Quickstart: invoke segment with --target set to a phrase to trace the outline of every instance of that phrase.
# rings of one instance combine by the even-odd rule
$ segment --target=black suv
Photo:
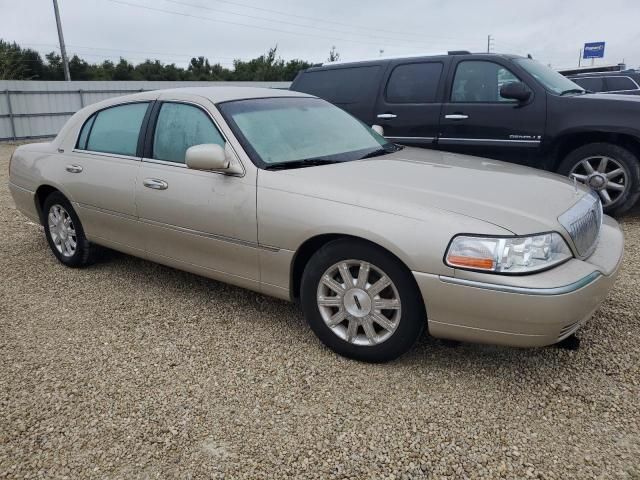
[[[502,54],[472,54],[468,52],[450,52],[442,55],[379,59],[355,62],[334,62],[302,70],[291,85],[292,90],[309,93],[325,99],[344,109],[369,125],[380,124],[386,137],[395,142],[493,158],[524,164],[572,176],[598,192],[608,213],[619,214],[631,207],[640,196],[640,96],[590,93],[560,74],[529,58]]]
[[[595,73],[588,73],[569,75],[567,77],[582,88],[595,93],[601,92],[631,95],[640,95],[640,72],[633,70],[622,71]]]

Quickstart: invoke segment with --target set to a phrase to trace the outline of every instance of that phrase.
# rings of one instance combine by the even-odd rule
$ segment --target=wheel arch
[[[388,248],[374,241],[356,235],[341,233],[322,233],[309,238],[302,243],[296,250],[291,262],[290,273],[290,296],[292,301],[297,301],[300,297],[300,291],[302,276],[305,268],[314,253],[325,245],[333,241],[343,239],[350,239],[354,241],[364,242],[376,247],[384,251],[390,255],[405,269],[411,274],[411,270],[401,257]],[[417,284],[414,279],[416,290],[420,291]],[[422,296],[420,295],[423,306],[426,310]],[[414,275],[411,275],[412,280]]]
[[[616,132],[593,130],[584,130],[567,132],[559,136],[555,141],[552,147],[552,164],[548,166],[549,170],[556,172],[565,158],[574,150],[584,145],[596,143],[608,143],[625,148],[633,153],[636,157],[640,159],[640,136],[626,132]]]
[[[42,225],[44,225],[45,221],[44,203],[47,197],[53,193],[58,192],[64,195],[59,189],[51,185],[47,184],[43,184],[38,187],[35,192],[34,197],[35,205],[38,216]]]

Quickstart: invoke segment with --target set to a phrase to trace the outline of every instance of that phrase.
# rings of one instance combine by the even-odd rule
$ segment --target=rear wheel
[[[560,165],[558,172],[573,178],[589,187],[599,195],[606,213],[618,215],[628,210],[637,202],[640,195],[640,163],[637,157],[630,151],[622,147],[607,143],[592,143],[578,148],[569,154]]]
[[[43,206],[45,235],[52,251],[58,260],[65,265],[71,267],[80,267],[92,263],[95,248],[86,238],[81,222],[71,204],[61,192],[53,192],[46,199]]]
[[[382,249],[366,242],[345,239],[332,242],[324,246],[311,258],[304,271],[301,288],[301,303],[307,320],[312,329],[324,344],[341,355],[366,362],[382,362],[391,360],[401,355],[411,348],[424,328],[426,317],[420,293],[410,272],[394,257]]]

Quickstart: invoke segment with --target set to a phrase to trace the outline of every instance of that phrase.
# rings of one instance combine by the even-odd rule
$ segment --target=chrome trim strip
[[[500,139],[468,138],[460,138],[442,137],[437,138],[439,141],[458,142],[472,142],[495,143],[504,143],[527,144],[534,144],[536,145],[541,143],[541,140],[527,140],[505,139]]]
[[[168,229],[203,237],[253,248],[266,250],[276,252],[280,250],[279,248],[267,245],[263,245],[258,243],[210,233],[178,226],[155,221],[148,219],[140,218],[139,220],[143,223],[150,225]]]
[[[560,295],[574,292],[588,285],[598,279],[602,275],[599,271],[595,271],[573,283],[559,287],[547,288],[536,288],[509,286],[470,280],[444,276],[438,276],[442,282],[452,284],[477,288],[508,293],[512,293],[530,295]]]
[[[253,248],[276,252],[280,251],[280,248],[234,238],[200,231],[146,219],[140,218],[125,214],[85,204],[73,203],[79,207],[105,214],[119,217],[128,220],[139,221],[146,224],[160,227],[204,237]]]
[[[21,190],[27,193],[33,194],[36,192],[27,189],[16,184],[12,182],[9,182],[9,187],[11,188],[15,188],[19,190]]]
[[[435,137],[421,137],[417,136],[413,137],[405,136],[386,136],[385,138],[389,139],[402,140],[426,140],[431,141],[435,140]]]
[[[92,151],[73,148],[72,152],[75,153],[93,155],[112,158],[116,158],[129,160],[140,161],[141,159],[140,157],[132,156],[102,152]]]

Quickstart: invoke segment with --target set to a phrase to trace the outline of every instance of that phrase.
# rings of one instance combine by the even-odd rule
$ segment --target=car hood
[[[565,177],[535,169],[488,159],[424,149],[406,147],[395,153],[369,159],[326,165],[279,171],[260,171],[259,188],[271,188],[348,204],[428,221],[430,208],[448,211],[488,222],[520,235],[560,229],[558,216],[570,208],[588,191]]]

